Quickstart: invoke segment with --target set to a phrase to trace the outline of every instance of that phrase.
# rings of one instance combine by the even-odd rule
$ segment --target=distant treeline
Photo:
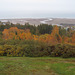
[[[22,30],[29,29],[31,30],[29,31],[33,34],[39,35],[42,34],[47,34],[45,33],[50,34],[51,34],[52,30],[54,26],[46,24],[41,24],[37,26],[35,25],[30,25],[29,23],[25,23],[25,25],[18,24],[20,23],[15,24],[8,22],[7,22],[4,24],[0,22],[0,35],[1,33],[4,29],[8,29],[12,27],[17,27],[19,29],[24,29]],[[59,27],[59,33],[62,37],[63,35],[67,36],[71,36],[72,35],[68,33],[73,30],[70,29],[72,28],[68,28],[67,30],[64,28],[60,26]]]

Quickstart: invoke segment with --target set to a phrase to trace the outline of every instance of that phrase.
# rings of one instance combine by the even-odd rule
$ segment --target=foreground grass
[[[75,75],[75,58],[70,58],[66,59],[60,58],[56,58],[52,57],[54,58],[48,57],[39,57],[35,58],[29,57],[0,57],[0,75]]]

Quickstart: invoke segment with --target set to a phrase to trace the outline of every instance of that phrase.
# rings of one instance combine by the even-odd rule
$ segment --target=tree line
[[[73,30],[70,29],[72,28],[68,28],[67,30],[61,27],[59,27],[56,25],[54,26],[46,24],[41,24],[37,26],[33,25],[31,25],[28,23],[24,25],[16,24],[12,24],[0,25],[0,56],[34,56],[32,57],[39,56],[50,56],[65,57],[75,57],[75,31]]]

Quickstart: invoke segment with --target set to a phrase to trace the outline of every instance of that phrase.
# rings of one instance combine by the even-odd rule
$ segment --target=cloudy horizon
[[[54,18],[75,18],[75,8],[74,10],[75,4],[75,0],[1,0],[0,3],[0,19],[9,18],[51,18],[49,17]]]

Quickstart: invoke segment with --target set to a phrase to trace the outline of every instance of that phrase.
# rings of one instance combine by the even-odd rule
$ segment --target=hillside
[[[62,25],[66,27],[67,26],[72,27],[70,26],[75,26],[75,19],[71,19],[63,18],[24,18],[22,19],[0,19],[1,22],[8,22],[8,21],[14,24],[19,23],[24,25],[25,23],[29,23],[33,25],[36,24],[34,25],[38,25],[42,23],[46,24],[50,24],[55,25],[55,24],[60,25]]]

